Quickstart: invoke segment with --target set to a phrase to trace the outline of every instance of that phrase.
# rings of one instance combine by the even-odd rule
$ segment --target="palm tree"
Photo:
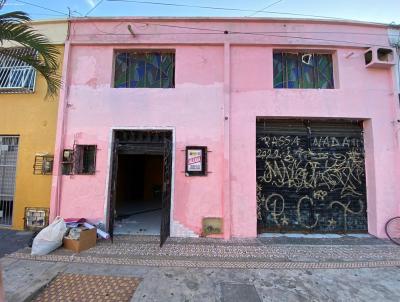
[[[57,93],[61,85],[61,79],[58,71],[59,65],[59,52],[55,45],[50,44],[49,39],[32,28],[29,22],[31,21],[29,15],[21,11],[8,12],[0,15],[0,55],[19,60],[31,66],[39,72],[44,78],[47,84],[47,92],[46,96],[54,97]],[[12,48],[2,47],[3,43],[8,41],[16,43],[28,49],[32,50],[32,52],[15,52]],[[32,55],[32,53],[36,53],[39,55]]]

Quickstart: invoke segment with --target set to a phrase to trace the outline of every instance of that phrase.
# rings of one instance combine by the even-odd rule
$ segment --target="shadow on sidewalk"
[[[0,258],[7,254],[13,253],[14,252],[22,248],[27,247],[30,239],[31,239],[33,232],[23,231],[18,231],[7,229],[0,229]]]

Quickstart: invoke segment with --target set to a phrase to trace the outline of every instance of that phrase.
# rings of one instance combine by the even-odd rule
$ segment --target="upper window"
[[[30,66],[26,63],[18,58],[22,58],[26,57],[28,58],[37,56],[36,51],[28,48],[18,47],[16,48],[9,48],[3,49],[3,51],[0,55],[0,92],[9,93],[25,93],[34,91],[35,81],[36,72],[34,68]]]
[[[175,88],[175,53],[157,52],[121,52],[116,55],[115,67],[114,86],[116,88]]]
[[[330,89],[334,88],[334,83],[332,57],[331,54],[310,53],[274,52],[273,57],[274,88],[297,88],[301,89],[308,88],[315,88]]]

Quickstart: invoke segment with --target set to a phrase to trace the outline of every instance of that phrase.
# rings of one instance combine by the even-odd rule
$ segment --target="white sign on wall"
[[[207,148],[205,147],[186,147],[186,175],[189,176],[193,176],[206,175],[206,164]]]
[[[186,151],[188,152],[187,157],[187,171],[198,171],[198,172],[202,171],[202,150],[198,149],[199,150],[189,149]]]

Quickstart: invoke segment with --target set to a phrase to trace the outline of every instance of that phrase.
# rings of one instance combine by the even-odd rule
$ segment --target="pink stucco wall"
[[[172,219],[188,230],[200,234],[202,217],[223,217],[225,221],[225,237],[256,237],[256,189],[255,156],[256,136],[255,129],[256,117],[354,118],[364,120],[366,160],[369,233],[382,237],[384,222],[390,217],[399,213],[400,188],[395,184],[399,177],[398,114],[397,97],[394,92],[391,69],[365,69],[363,53],[369,44],[387,45],[386,28],[379,26],[311,21],[265,20],[160,19],[73,20],[67,58],[68,70],[65,74],[65,85],[60,104],[57,152],[76,143],[99,145],[96,174],[92,176],[54,176],[51,208],[53,216],[59,214],[64,217],[84,216],[95,221],[105,221],[108,198],[108,187],[111,134],[113,128],[172,128],[175,135],[174,189]],[[172,49],[176,51],[176,89],[114,89],[112,85],[114,50],[131,48]],[[329,90],[273,89],[272,49],[292,49],[327,49],[333,52],[335,64],[335,89]],[[186,177],[184,173],[184,148],[188,145],[207,145],[209,150],[209,175],[205,177]],[[128,24],[132,25],[136,36],[131,36],[127,29]],[[229,30],[229,34],[219,33],[214,30]],[[56,158],[55,171],[59,171],[59,163]]]

